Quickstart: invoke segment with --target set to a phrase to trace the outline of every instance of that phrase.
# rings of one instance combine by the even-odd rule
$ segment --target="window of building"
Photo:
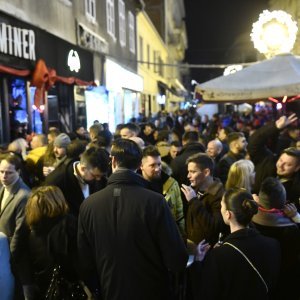
[[[159,57],[159,62],[158,71],[159,75],[163,77],[164,75],[164,62],[160,56]]]
[[[143,37],[141,36],[139,36],[139,60],[142,61],[144,60],[143,53]]]
[[[91,21],[95,21],[96,19],[96,15],[95,0],[85,0],[85,9],[86,15]]]
[[[135,55],[135,28],[134,17],[133,13],[129,11],[128,13],[129,31],[129,48],[130,52],[134,53]]]
[[[150,46],[151,45],[147,44],[147,55],[148,69],[150,69]]]
[[[120,45],[123,47],[127,46],[126,45],[126,29],[125,4],[123,0],[119,0],[118,2],[119,18],[119,37]]]
[[[107,31],[110,36],[114,38],[115,38],[115,15],[114,0],[106,0],[106,8],[107,26]]]
[[[157,51],[153,50],[153,64],[154,62],[153,69],[156,74],[158,72],[157,63],[157,57],[158,59],[157,55]]]
[[[72,1],[74,0],[60,0],[60,2],[67,6],[72,6]]]

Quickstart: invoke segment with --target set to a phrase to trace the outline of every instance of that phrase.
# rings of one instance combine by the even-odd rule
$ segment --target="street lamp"
[[[250,35],[255,47],[259,52],[264,54],[266,58],[270,58],[275,55],[283,53],[289,53],[293,48],[296,38],[298,28],[296,22],[292,20],[291,15],[285,12],[280,10],[272,11],[264,10],[259,16],[258,22],[253,23],[252,30]]]

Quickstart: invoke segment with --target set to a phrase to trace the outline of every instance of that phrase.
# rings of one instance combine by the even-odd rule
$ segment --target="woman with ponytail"
[[[280,246],[276,240],[264,236],[254,229],[249,227],[252,217],[258,212],[258,206],[249,192],[242,188],[231,188],[225,192],[221,202],[221,213],[224,221],[230,228],[230,233],[223,241],[219,241],[218,245],[211,249],[210,245],[203,240],[198,245],[194,263],[191,270],[192,276],[192,284],[194,295],[194,299],[262,299],[271,299],[272,290],[275,285],[279,273],[280,263]]]

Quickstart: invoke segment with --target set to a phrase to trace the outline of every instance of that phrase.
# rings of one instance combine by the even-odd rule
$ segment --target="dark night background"
[[[190,64],[229,64],[255,61],[259,58],[258,52],[254,49],[252,41],[250,39],[250,35],[252,28],[252,24],[258,20],[259,15],[264,9],[268,9],[268,0],[189,0],[185,0],[186,18],[186,23],[188,39],[188,48],[186,52],[186,62]],[[191,68],[191,78],[201,83],[223,74],[223,69]]]

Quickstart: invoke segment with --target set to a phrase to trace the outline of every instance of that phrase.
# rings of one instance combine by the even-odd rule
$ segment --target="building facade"
[[[166,73],[166,68],[164,64],[168,62],[168,50],[163,40],[145,11],[143,11],[138,14],[137,19],[138,37],[137,41],[138,57],[139,64],[138,65],[138,74],[144,79],[144,87],[140,102],[141,111],[147,116],[151,114],[156,113],[166,104],[166,98],[168,93],[167,86],[168,88],[168,83],[165,77]]]
[[[156,113],[161,110],[173,111],[178,108],[185,100],[186,90],[182,82],[187,74],[187,70],[180,67],[185,55],[185,51],[187,47],[187,41],[185,23],[184,21],[185,13],[184,5],[182,0],[147,0],[145,3],[145,8],[143,12],[138,15],[138,47],[139,71],[144,80],[145,88],[141,101],[142,110],[148,115]]]
[[[136,12],[142,8],[142,3],[137,0],[88,0],[82,1],[78,0],[30,1],[12,0],[8,2],[0,0],[0,111],[1,115],[0,128],[0,143],[6,143],[20,135],[20,130],[39,133],[46,132],[50,126],[59,127],[62,131],[69,132],[73,131],[77,125],[90,126],[94,119],[111,124],[113,130],[116,124],[123,122],[132,117],[139,109],[136,103],[143,88],[143,82],[141,77],[137,75],[136,22]],[[134,110],[125,109],[128,105],[123,103],[130,103]],[[97,83],[97,88],[91,83]],[[124,80],[122,76],[131,80]]]

